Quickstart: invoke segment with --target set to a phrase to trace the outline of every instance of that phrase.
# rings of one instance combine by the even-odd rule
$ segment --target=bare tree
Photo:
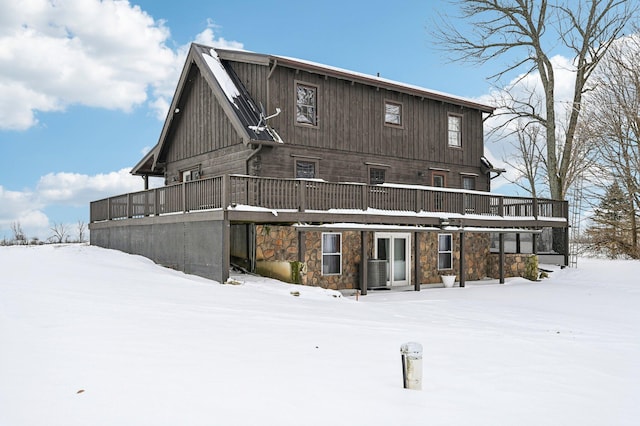
[[[638,215],[640,211],[640,65],[637,60],[640,55],[640,33],[620,40],[612,47],[595,74],[593,91],[588,94],[586,108],[588,119],[584,120],[585,132],[597,141],[596,145],[602,172],[599,181],[601,188],[609,188],[613,183],[618,186],[626,201],[620,204],[619,211],[623,214],[629,230],[630,249],[625,253],[635,258],[640,258]],[[608,192],[604,190],[598,198],[602,200]]]
[[[51,241],[55,243],[63,243],[68,236],[68,228],[65,224],[61,223],[54,222],[53,226],[49,229],[54,233],[50,238]]]
[[[27,244],[28,240],[21,226],[21,225],[20,221],[14,221],[16,222],[12,222],[10,226],[13,234],[13,240],[18,244]]]
[[[523,119],[539,123],[545,130],[545,142],[544,159],[549,191],[552,198],[564,199],[576,173],[569,173],[579,165],[576,161],[575,135],[582,106],[582,98],[587,88],[587,84],[594,70],[614,40],[619,37],[638,6],[629,0],[587,0],[578,2],[564,1],[550,2],[546,0],[459,0],[461,18],[471,24],[471,30],[466,34],[457,29],[454,18],[445,17],[435,34],[455,60],[467,60],[482,64],[499,58],[514,57],[519,58],[506,65],[490,78],[497,82],[513,72],[522,72],[520,79],[537,74],[542,90],[542,106],[533,98],[521,98],[514,95],[511,101],[499,106],[508,119],[502,123],[507,126],[514,120]],[[574,54],[575,79],[572,100],[566,111],[565,126],[558,127],[558,122],[562,114],[556,98],[556,84],[552,58],[558,43]]]
[[[517,143],[513,143],[517,153],[506,159],[507,164],[517,171],[516,179],[511,182],[530,193],[532,197],[538,197],[537,189],[542,178],[541,174],[543,170],[543,156],[541,151],[540,138],[541,126],[535,123],[525,123],[520,120],[517,124],[517,130],[515,133]],[[521,183],[523,178],[525,183]]]
[[[86,235],[85,237],[87,226],[85,222],[79,219],[77,223],[78,241],[81,243],[85,241]]]

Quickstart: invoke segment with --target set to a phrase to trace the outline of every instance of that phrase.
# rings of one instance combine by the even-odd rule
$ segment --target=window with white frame
[[[341,239],[341,233],[322,233],[322,275],[340,275],[341,273],[342,258]]]
[[[462,117],[457,115],[448,115],[448,145],[451,147],[461,147],[461,139]]]
[[[296,122],[299,124],[305,124],[315,126],[317,126],[317,88],[314,86],[298,83],[296,83]]]
[[[438,270],[445,270],[452,269],[453,265],[452,264],[453,247],[452,242],[452,234],[438,234]]]
[[[402,105],[398,103],[387,101],[385,101],[385,124],[396,126],[402,126]]]

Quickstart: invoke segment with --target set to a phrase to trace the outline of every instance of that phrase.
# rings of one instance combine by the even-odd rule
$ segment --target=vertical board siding
[[[489,178],[480,172],[480,158],[483,154],[482,112],[443,102],[370,86],[355,82],[293,69],[278,65],[267,80],[271,68],[264,65],[228,61],[256,102],[264,105],[269,114],[281,107],[282,113],[268,122],[282,137],[284,144],[261,151],[261,176],[293,178],[295,156],[312,156],[318,160],[318,178],[333,182],[368,182],[368,163],[386,165],[386,182],[431,185],[431,167],[448,169],[447,187],[461,187],[460,171],[478,175],[476,189],[489,189]],[[180,100],[180,113],[176,114],[167,145],[167,184],[184,170],[199,164],[203,175],[210,176],[231,173],[249,173],[246,162],[251,146],[245,147],[205,80],[194,66]],[[317,87],[318,127],[296,125],[295,82],[307,83]],[[462,115],[463,148],[449,148],[447,142],[447,122],[449,113]],[[384,125],[384,100],[402,103],[402,128]]]
[[[186,86],[179,103],[180,112],[176,114],[170,137],[171,141],[167,144],[168,148],[166,156],[167,162],[173,162],[189,158],[218,149],[224,148],[240,143],[240,138],[200,72],[196,71],[191,73],[189,82]]]
[[[365,183],[368,179],[366,167],[359,167],[365,161],[389,164],[393,167],[388,174],[388,180],[399,183],[412,183],[431,184],[427,181],[415,182],[418,170],[426,172],[430,166],[448,167],[451,171],[447,181],[448,186],[457,187],[462,183],[458,172],[478,174],[477,188],[488,188],[488,178],[480,173],[480,158],[483,154],[483,144],[482,115],[480,111],[438,101],[365,85],[358,83],[278,66],[269,80],[270,104],[272,109],[281,108],[283,112],[270,122],[284,140],[285,145],[296,148],[299,155],[305,151],[338,161],[333,165],[321,160],[319,177],[332,181],[352,180]],[[295,82],[307,83],[318,87],[317,99],[318,127],[299,126],[295,120]],[[463,148],[449,148],[447,135],[448,113],[459,114],[462,118]],[[263,171],[263,176],[292,177],[293,160],[284,156],[281,148],[275,148],[269,161],[276,161],[283,166],[280,171],[267,167]],[[402,128],[384,125],[384,100],[402,103]],[[243,70],[238,74],[257,75],[247,70],[251,67],[267,69],[263,66],[243,64]]]

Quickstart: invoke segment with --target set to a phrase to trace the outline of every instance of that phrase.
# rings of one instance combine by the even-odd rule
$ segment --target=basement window
[[[341,237],[341,233],[322,233],[322,275],[340,275],[341,273],[342,256]]]
[[[452,234],[438,234],[438,270],[448,270],[452,269],[452,258],[453,252],[452,247]]]

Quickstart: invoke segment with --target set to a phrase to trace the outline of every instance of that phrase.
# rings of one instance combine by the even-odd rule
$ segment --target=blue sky
[[[28,237],[47,238],[54,223],[76,224],[78,220],[88,222],[88,201],[142,188],[142,179],[129,176],[128,171],[158,139],[168,103],[171,99],[188,45],[195,40],[218,46],[239,47],[252,51],[295,57],[383,77],[461,96],[480,99],[489,93],[490,85],[485,79],[494,69],[450,62],[436,49],[429,30],[437,13],[452,12],[446,0],[388,2],[384,1],[351,2],[328,0],[320,2],[281,1],[168,1],[148,0],[125,2],[89,0],[37,0],[24,4],[10,0],[0,0],[0,236],[11,236],[10,224],[19,220]]]

